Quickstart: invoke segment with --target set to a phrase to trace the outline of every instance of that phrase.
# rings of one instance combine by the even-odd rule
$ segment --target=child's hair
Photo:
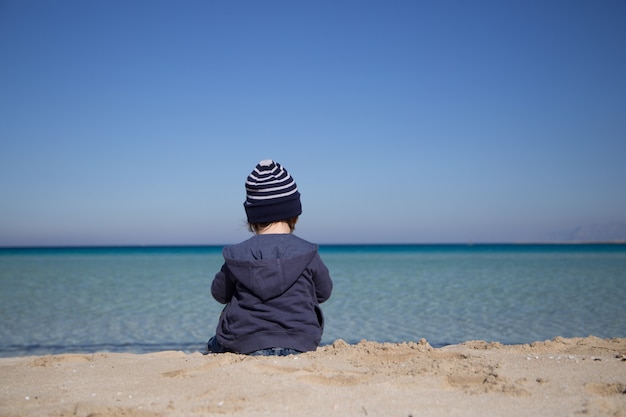
[[[277,222],[255,223],[247,223],[248,229],[251,232],[256,234],[269,226],[273,223],[277,223],[281,221],[275,221]],[[298,220],[299,216],[296,216],[282,221],[283,221],[287,223],[292,233],[295,229],[295,226]]]

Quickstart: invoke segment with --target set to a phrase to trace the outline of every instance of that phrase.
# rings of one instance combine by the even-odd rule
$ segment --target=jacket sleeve
[[[328,269],[321,259],[321,257],[317,253],[311,264],[313,275],[313,281],[315,285],[316,294],[318,303],[322,303],[329,299],[333,288],[333,283]]]
[[[234,282],[230,279],[230,272],[226,264],[223,264],[222,268],[215,276],[212,283],[211,290],[212,295],[219,303],[224,304],[229,303],[233,295],[235,288]]]

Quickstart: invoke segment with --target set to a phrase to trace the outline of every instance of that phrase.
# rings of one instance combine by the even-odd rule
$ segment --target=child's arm
[[[212,283],[211,290],[212,295],[219,303],[224,304],[229,303],[233,295],[235,288],[233,281],[229,277],[230,273],[226,264],[224,264],[221,269],[216,275]]]
[[[313,272],[313,281],[315,285],[316,294],[318,303],[322,303],[327,300],[330,296],[333,288],[333,283],[329,273],[328,269],[321,259],[318,253],[310,264]]]

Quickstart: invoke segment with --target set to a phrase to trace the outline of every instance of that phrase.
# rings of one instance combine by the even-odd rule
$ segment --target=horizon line
[[[499,245],[622,245],[626,244],[626,240],[593,240],[573,241],[512,241],[458,242],[373,242],[347,243],[317,243],[319,247],[338,246],[476,246]],[[0,250],[13,249],[95,249],[118,248],[184,248],[221,247],[230,246],[237,243],[225,243],[221,244],[211,243],[195,243],[185,244],[175,243],[173,244],[88,244],[82,245],[78,244],[60,245],[0,245]]]

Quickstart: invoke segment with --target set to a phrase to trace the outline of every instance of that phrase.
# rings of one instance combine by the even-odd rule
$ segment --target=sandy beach
[[[364,341],[353,346],[339,340],[314,352],[288,357],[252,357],[231,354],[207,355],[169,351],[149,354],[103,353],[6,358],[0,359],[0,416],[196,416],[219,415],[246,416],[439,416],[570,416],[579,415],[602,416],[626,416],[626,339],[574,338],[559,338],[553,340],[522,345],[508,345],[475,341],[435,349],[425,340],[413,343],[386,344]]]

